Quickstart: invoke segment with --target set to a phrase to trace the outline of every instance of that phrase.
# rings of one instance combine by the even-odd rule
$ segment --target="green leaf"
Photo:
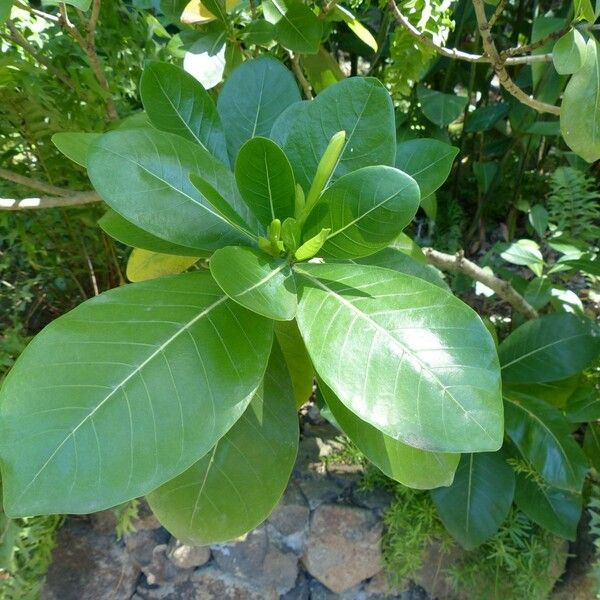
[[[587,460],[580,447],[573,439],[568,422],[559,411],[541,400],[523,394],[507,391],[505,395],[505,419],[506,433],[517,447],[524,458],[551,487],[580,493],[587,470]]]
[[[249,23],[240,31],[239,36],[246,44],[251,45],[269,46],[274,39],[275,33],[275,29],[272,24],[264,20],[259,20],[257,21],[252,21]]]
[[[592,5],[591,0],[574,0],[574,4],[575,20],[584,20],[591,24],[596,20],[596,14]]]
[[[287,217],[293,217],[295,202],[295,183],[292,168],[287,158],[279,146],[267,138],[261,137],[254,137],[246,142],[240,149],[235,165],[235,175],[239,191],[242,197],[260,223],[267,227],[276,217],[283,221]]]
[[[5,509],[10,516],[62,513],[87,513],[108,508],[147,493],[179,474],[205,455],[242,414],[262,379],[272,344],[272,328],[270,322],[236,305],[225,296],[208,273],[195,272],[126,286],[98,295],[47,326],[28,346],[9,374],[0,393],[0,416],[3,425],[2,470]]]
[[[549,279],[545,278],[536,277],[529,282],[525,288],[523,295],[526,301],[534,308],[538,310],[546,306],[551,299],[552,295],[552,285]]]
[[[451,484],[460,458],[459,454],[427,452],[405,444],[383,433],[359,418],[345,406],[325,384],[320,381],[319,386],[324,398],[336,421],[350,439],[365,455],[368,459],[388,477],[408,487],[419,489],[430,489]]]
[[[515,330],[500,344],[498,352],[502,369],[503,381],[507,383],[537,383],[564,379],[590,366],[597,358],[600,351],[600,338],[594,335],[590,322],[568,313],[557,313],[526,322]]]
[[[224,85],[217,102],[217,109],[224,125],[229,154],[233,162],[241,146],[249,139],[256,136],[269,136],[273,124],[279,115],[288,107],[301,99],[299,90],[292,73],[277,60],[267,57],[262,57],[244,63],[234,70]]]
[[[540,204],[535,204],[531,209],[528,216],[530,223],[538,235],[542,237],[546,231],[548,226],[548,213],[544,207]]]
[[[282,147],[293,167],[297,182],[306,190],[310,188],[320,160],[334,134],[343,131],[347,132],[346,144],[334,176],[338,177],[366,166],[377,165],[394,165],[396,145],[395,138],[395,122],[393,105],[387,89],[377,79],[357,77],[343,80],[327,88],[313,100],[295,104],[283,113],[274,125],[271,137]]]
[[[0,0],[0,25],[4,24],[5,22],[10,16],[13,3],[13,0]]]
[[[377,52],[378,48],[377,42],[370,31],[359,21],[357,17],[346,8],[342,6],[336,5],[333,9],[333,15],[335,18],[343,21],[347,24],[349,29],[367,46],[374,52]]]
[[[200,257],[188,256],[181,256],[159,253],[142,249],[134,248],[128,259],[127,266],[126,275],[130,282],[139,282],[169,275],[177,274],[185,271],[198,261]]]
[[[397,146],[395,167],[413,177],[419,186],[421,194],[421,201],[435,192],[447,179],[459,149],[434,139],[424,138],[402,142]]]
[[[145,66],[140,83],[140,94],[147,114],[153,126],[162,131],[177,134],[204,147],[214,156],[229,166],[224,132],[219,116],[211,97],[194,77],[175,65],[157,62],[151,62]]]
[[[54,144],[62,154],[80,166],[87,168],[87,161],[90,149],[93,143],[97,141],[102,135],[97,133],[73,132],[61,132],[53,135],[51,139]]]
[[[600,419],[600,393],[593,384],[590,383],[579,387],[567,401],[565,409],[565,415],[568,420],[573,423],[583,423]]]
[[[304,71],[314,91],[318,94],[328,87],[344,79],[345,76],[338,63],[324,47],[320,46],[318,53],[302,55],[301,62]]]
[[[294,319],[297,307],[297,297],[294,277],[287,259],[273,258],[257,250],[245,247],[230,246],[216,251],[210,259],[210,271],[216,281],[228,296],[246,308],[271,319],[284,321]]]
[[[496,161],[479,162],[477,161],[473,163],[473,169],[477,182],[479,190],[481,194],[487,194],[500,168],[499,163]]]
[[[468,114],[465,127],[465,131],[471,133],[473,132],[486,131],[494,127],[497,122],[507,116],[510,111],[510,104],[501,102],[480,107]]]
[[[223,80],[227,64],[227,52],[232,48],[227,43],[226,32],[224,28],[216,29],[199,33],[200,37],[185,52],[183,63],[184,70],[194,77],[206,90],[216,87]]]
[[[317,373],[343,403],[360,418],[389,436],[415,447],[436,452],[461,452],[495,450],[501,446],[503,433],[499,370],[494,342],[478,316],[468,307],[448,292],[417,278],[372,266],[336,263],[295,265],[299,301],[297,322]]]
[[[218,214],[187,178],[188,173],[201,173],[206,179],[243,217],[247,217],[247,210],[238,195],[233,174],[218,160],[213,157],[203,148],[176,135],[147,129],[136,129],[106,133],[90,150],[88,172],[93,185],[104,200],[130,222],[156,236],[177,244],[209,252],[224,245],[235,243],[248,243],[248,238],[235,229]]]
[[[325,243],[330,233],[330,229],[326,228],[320,230],[317,234],[307,240],[296,250],[294,255],[297,261],[302,261],[307,260],[315,256],[321,249]]]
[[[438,270],[417,260],[395,248],[389,247],[375,254],[366,257],[355,259],[352,262],[380,267],[392,270],[422,279],[445,290],[450,291],[449,287]]]
[[[593,422],[587,425],[583,443],[583,450],[588,458],[592,466],[596,471],[600,471],[600,424]]]
[[[445,127],[456,120],[463,114],[469,99],[465,96],[459,96],[452,94],[446,94],[428,88],[422,85],[417,85],[417,96],[420,103],[423,114],[433,123],[441,127]]]
[[[600,158],[600,117],[599,113],[600,99],[600,46],[593,38],[587,41],[585,60],[584,64],[571,78],[564,92],[561,108],[560,121],[561,132],[566,143],[572,150],[587,161],[592,162]]]
[[[582,505],[581,495],[554,488],[521,473],[516,473],[515,502],[519,509],[534,522],[558,536],[571,540],[575,540],[578,523],[581,517]]]
[[[555,44],[552,53],[552,57],[554,65],[558,73],[562,75],[572,74],[579,70],[583,65],[586,54],[586,41],[579,31],[575,28],[571,28],[568,32],[561,37]]]
[[[208,256],[208,254],[199,253],[198,249],[177,245],[157,237],[134,225],[125,219],[112,209],[110,209],[98,220],[98,225],[110,236],[122,243],[132,247],[136,247],[155,252],[183,256]]]
[[[513,471],[503,458],[502,453],[466,454],[462,456],[451,487],[432,490],[431,496],[441,520],[448,531],[460,545],[469,550],[477,547],[497,532],[511,509],[515,488],[515,479]]]
[[[87,11],[90,7],[92,0],[63,0],[65,4],[67,4],[73,6],[78,9],[83,11]]]
[[[338,179],[324,191],[318,202],[308,216],[303,231],[304,237],[312,237],[326,227],[331,230],[323,247],[323,254],[335,258],[352,258],[372,254],[388,246],[415,216],[419,205],[420,197],[419,189],[414,179],[396,168],[384,166],[370,166],[347,174]]]
[[[294,395],[297,409],[299,408],[309,400],[313,391],[314,369],[303,340],[298,329],[297,323],[294,319],[293,321],[275,321],[274,326],[275,336],[283,354],[292,383],[294,391]]]
[[[299,0],[262,0],[263,12],[266,20],[275,25],[275,38],[282,46],[294,52],[312,54],[317,53],[320,45],[323,32],[323,23],[311,9]]]
[[[282,224],[281,234],[281,238],[287,250],[293,252],[297,250],[301,244],[301,229],[295,218],[286,218]]]
[[[298,423],[290,381],[280,352],[275,345],[263,382],[245,412],[237,422],[218,442],[208,454],[182,474],[162,486],[147,496],[151,508],[161,523],[180,540],[195,545],[207,545],[234,539],[259,525],[272,511],[286,487],[296,456],[298,444]]]
[[[538,245],[535,241],[527,239],[521,239],[513,243],[504,251],[500,255],[503,259],[512,264],[527,266],[534,272],[536,276],[541,277],[543,272],[544,260]]]

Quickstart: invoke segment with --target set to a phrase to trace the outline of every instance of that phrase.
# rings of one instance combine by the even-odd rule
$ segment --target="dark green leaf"
[[[52,135],[52,141],[62,154],[79,165],[87,168],[87,161],[91,145],[99,139],[102,134],[95,133],[75,132],[63,132]]]
[[[190,173],[199,173],[247,220],[247,209],[239,197],[233,175],[223,164],[200,146],[175,135],[148,129],[135,129],[105,134],[91,149],[88,169],[91,181],[98,192],[110,206],[135,225],[157,236],[174,243],[208,252],[225,245],[235,243],[249,243],[247,237],[243,235],[218,214],[187,178]]]
[[[309,215],[303,230],[303,238],[310,238],[326,227],[331,230],[323,247],[323,255],[337,258],[350,258],[364,256],[378,252],[389,245],[415,216],[419,205],[420,196],[418,187],[414,179],[395,168],[383,166],[365,167],[341,177],[323,192],[320,199]]]
[[[524,458],[550,486],[560,489],[580,493],[587,470],[587,460],[581,449],[573,439],[568,422],[559,411],[541,400],[512,392],[506,392],[505,397],[505,420],[506,432],[517,447]]]
[[[256,527],[269,515],[284,491],[296,457],[298,442],[298,424],[290,381],[279,349],[275,346],[264,380],[247,409],[234,426],[224,435],[207,455],[183,473],[151,493],[147,498],[153,511],[164,526],[179,539],[194,545],[206,545],[233,539]]]
[[[591,464],[596,471],[600,471],[600,424],[593,422],[587,425],[583,443],[583,449]]]
[[[558,489],[547,485],[543,482],[517,472],[516,477],[515,502],[520,510],[533,521],[546,529],[559,536],[571,540],[575,540],[577,527],[581,517],[582,505],[581,495]]]
[[[565,415],[568,420],[573,423],[581,423],[598,420],[600,419],[600,392],[592,383],[579,387],[567,401],[565,409]]]
[[[554,65],[558,73],[562,75],[572,74],[579,70],[583,65],[586,54],[586,40],[576,28],[572,28],[555,43],[552,53],[552,57]]]
[[[466,132],[472,132],[485,131],[490,129],[500,120],[507,116],[510,111],[510,105],[506,103],[499,103],[483,106],[468,114],[465,129]]]
[[[98,222],[98,225],[109,235],[120,242],[129,246],[166,254],[170,254],[184,256],[198,256],[199,251],[198,249],[177,245],[157,237],[136,226],[129,222],[112,209],[109,209]]]
[[[531,209],[529,213],[529,221],[532,226],[538,235],[541,237],[544,235],[548,226],[548,213],[544,207],[540,204],[535,204]]]
[[[336,263],[295,265],[299,293],[298,324],[317,373],[343,403],[359,417],[392,438],[421,449],[442,452],[452,452],[496,450],[501,446],[503,433],[499,370],[494,342],[482,322],[472,310],[448,292],[417,278],[372,266]]]
[[[218,99],[217,106],[221,120],[224,125],[230,158],[234,160],[241,146],[249,139],[256,136],[269,136],[273,123],[287,107],[301,100],[299,91],[293,75],[280,62],[268,57],[262,57],[244,63],[233,71],[223,87]]]
[[[294,52],[309,54],[315,54],[319,48],[323,31],[323,23],[311,9],[299,0],[262,0],[262,5],[265,19],[275,25],[275,39],[284,47]]]
[[[207,273],[195,272],[121,287],[91,299],[46,327],[25,350],[8,376],[1,392],[0,414],[3,426],[2,467],[5,510],[12,516],[60,513],[87,513],[107,508],[147,493],[185,470],[209,451],[241,415],[261,381],[268,360],[272,338],[272,323],[230,302]]]
[[[594,335],[590,322],[568,313],[557,313],[526,322],[509,335],[500,345],[498,352],[502,369],[502,378],[507,383],[537,383],[564,379],[586,368],[597,358],[600,351],[600,338]]]
[[[3,25],[10,16],[13,2],[13,0],[0,0],[0,25]]]
[[[481,194],[486,194],[489,190],[499,170],[499,164],[497,161],[479,162],[473,162],[473,169],[477,182],[479,190]]]
[[[465,549],[470,550],[478,546],[497,532],[507,516],[512,505],[515,488],[515,478],[512,470],[503,457],[502,453],[466,454],[462,456],[451,487],[432,490],[431,496],[440,517],[447,530]]]
[[[398,144],[396,154],[396,161],[395,166],[402,171],[413,177],[419,186],[421,194],[421,200],[425,199],[438,189],[446,180],[450,172],[454,160],[458,154],[459,149],[434,139],[425,138],[411,140]]]
[[[350,439],[363,452],[367,458],[387,476],[409,487],[420,489],[430,489],[451,484],[460,458],[459,454],[427,452],[407,445],[388,436],[359,418],[345,406],[325,384],[321,382],[319,387],[336,421]]]
[[[420,103],[423,114],[432,122],[440,127],[444,127],[455,121],[463,114],[469,99],[465,96],[459,96],[452,94],[447,94],[430,89],[422,85],[417,85],[417,96]]]
[[[297,298],[295,281],[287,259],[271,257],[257,250],[245,247],[230,246],[216,251],[210,259],[210,269],[214,278],[228,296],[243,306],[266,317],[276,320],[290,320],[294,318],[297,306]]]
[[[334,134],[344,130],[347,135],[346,144],[334,176],[338,177],[366,166],[377,165],[393,165],[396,151],[394,109],[389,93],[377,79],[356,77],[343,80],[329,87],[319,94],[315,100],[296,104],[283,113],[273,127],[272,137],[283,148],[293,167],[296,178],[305,191],[309,190],[320,160]]]
[[[175,65],[157,62],[152,62],[145,66],[140,83],[140,94],[147,114],[152,124],[159,130],[177,134],[204,147],[214,156],[229,165],[224,132],[212,99],[207,92],[194,77]]]
[[[286,156],[277,144],[264,137],[254,137],[246,142],[240,149],[235,165],[235,175],[239,191],[242,197],[260,223],[266,226],[270,224],[274,218],[278,218],[282,221],[287,217],[293,217],[295,202],[295,183],[292,168]]]

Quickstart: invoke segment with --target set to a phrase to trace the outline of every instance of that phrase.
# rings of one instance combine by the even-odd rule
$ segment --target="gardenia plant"
[[[403,484],[424,490],[451,485],[461,454],[499,450],[504,435],[499,361],[491,335],[475,312],[454,296],[435,272],[398,249],[409,239],[401,233],[414,217],[419,206],[446,178],[457,149],[431,139],[396,145],[393,105],[386,89],[374,78],[351,78],[330,86],[313,101],[302,101],[292,73],[271,57],[242,63],[226,82],[216,102],[192,77],[173,65],[150,63],[142,74],[141,92],[147,119],[138,117],[105,134],[61,134],[55,142],[68,155],[87,167],[92,184],[110,208],[100,224],[111,236],[134,247],[127,273],[135,282],[99,295],[49,325],[34,339],[12,369],[0,393],[1,457],[4,506],[10,516],[98,511],[145,495],[160,521],[178,538],[204,544],[240,536],[267,517],[286,487],[298,446],[297,407],[309,397],[314,376],[337,423],[376,466]]]

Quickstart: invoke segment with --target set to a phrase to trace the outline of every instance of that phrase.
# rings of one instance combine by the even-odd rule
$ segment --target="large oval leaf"
[[[509,335],[500,345],[498,350],[502,371],[503,381],[507,383],[539,383],[564,379],[586,368],[596,360],[600,351],[600,337],[595,336],[590,322],[568,313],[557,313],[526,322]]]
[[[588,40],[585,52],[585,60],[582,67],[572,76],[564,92],[560,114],[560,128],[565,141],[570,148],[588,162],[592,162],[600,158],[600,46],[593,37]]]
[[[138,248],[134,248],[130,255],[127,263],[126,274],[128,280],[132,282],[139,282],[184,272],[199,260],[199,257],[189,256],[182,256],[159,253]]]
[[[275,25],[274,31],[275,39],[284,47],[294,52],[306,54],[316,54],[319,48],[323,31],[323,21],[305,4],[300,0],[263,0],[262,4],[264,16],[267,21]]]
[[[225,137],[220,119],[211,97],[193,76],[175,65],[157,62],[151,62],[145,66],[140,83],[140,94],[147,114],[151,122],[157,129],[179,135],[206,148],[213,155],[229,166]]]
[[[524,458],[540,475],[549,485],[561,489],[580,493],[588,469],[585,455],[572,436],[569,423],[559,411],[541,400],[512,392],[505,392],[505,415],[506,433],[517,447]]]
[[[557,72],[562,75],[575,73],[582,67],[586,56],[586,44],[585,39],[578,29],[572,28],[559,39],[555,44],[552,51],[552,59]]]
[[[449,533],[467,550],[475,548],[497,532],[510,511],[515,489],[515,479],[513,471],[499,452],[493,453],[465,454],[461,458],[453,483],[450,487],[433,490],[431,496],[440,517]]]
[[[417,278],[372,266],[334,263],[295,265],[299,290],[298,324],[317,373],[343,403],[362,419],[393,438],[420,449],[443,452],[465,452],[498,449],[502,443],[503,427],[499,369],[493,340],[478,316],[468,307],[448,292]]]
[[[176,135],[148,129],[113,131],[103,136],[90,150],[88,169],[91,181],[98,192],[111,207],[135,225],[159,237],[180,245],[196,248],[206,252],[231,243],[252,243],[252,238],[246,238],[217,213],[187,178],[190,173],[199,173],[236,209],[246,218],[248,211],[238,195],[233,174],[219,161],[213,157],[203,148]]]
[[[582,513],[582,499],[581,495],[551,487],[542,480],[538,480],[521,473],[516,474],[515,502],[519,509],[533,521],[546,529],[559,536],[571,540],[575,540],[577,528]]]
[[[422,201],[434,192],[446,181],[459,150],[458,148],[434,139],[424,138],[411,140],[398,144],[396,154],[395,166],[412,177],[417,183],[420,189]]]
[[[243,63],[234,70],[224,85],[217,102],[218,111],[225,129],[229,154],[233,163],[241,146],[249,139],[256,136],[269,136],[273,124],[277,118],[287,107],[301,99],[299,90],[292,73],[279,62],[269,57],[263,57]]]
[[[263,225],[268,226],[276,217],[282,221],[286,218],[294,216],[295,194],[295,183],[292,168],[287,158],[279,146],[267,138],[261,137],[254,137],[246,142],[240,149],[235,165],[235,175],[240,193],[245,202],[256,217]]]
[[[286,321],[294,318],[297,306],[297,297],[295,280],[287,259],[271,257],[262,252],[250,248],[230,246],[216,251],[210,260],[210,270],[216,281],[229,297],[252,311],[272,319]]]
[[[5,511],[12,516],[57,513],[86,513],[110,507],[145,494],[184,471],[212,448],[216,442],[242,414],[260,382],[268,360],[272,338],[271,323],[230,301],[207,273],[196,272],[122,287],[93,298],[47,326],[29,345],[10,372],[0,393],[0,418],[2,425],[2,475]]]
[[[153,235],[131,223],[112,209],[108,209],[106,213],[99,219],[98,224],[107,234],[125,245],[150,251],[181,256],[208,256],[208,253],[204,253],[196,249],[183,246],[169,242]]]
[[[100,138],[102,134],[98,133],[76,132],[58,132],[51,137],[52,141],[62,154],[77,164],[86,168],[89,151],[93,143]]]
[[[420,194],[416,182],[409,176],[395,168],[384,166],[365,167],[341,177],[323,192],[322,196],[309,215],[303,231],[303,239],[311,239],[323,229],[330,229],[327,239],[322,248],[323,255],[338,258],[350,258],[370,255],[388,246],[410,222],[414,217],[419,206]]]
[[[378,80],[371,78],[349,78],[327,88],[312,101],[299,103],[287,109],[275,123],[271,137],[282,146],[293,167],[296,178],[305,191],[309,190],[319,162],[333,135],[342,130],[347,134],[346,144],[335,173],[337,177],[366,166],[377,165],[394,165],[395,153],[395,125],[393,104],[387,90]]]
[[[387,476],[409,487],[419,489],[429,489],[451,485],[460,458],[459,454],[427,452],[407,445],[388,436],[359,418],[346,407],[322,381],[319,387],[335,419],[344,432],[369,460]]]
[[[298,443],[298,425],[290,379],[276,344],[264,380],[247,409],[231,430],[226,433],[207,455],[182,474],[148,495],[149,504],[162,524],[177,538],[196,545],[206,545],[235,538],[255,527],[267,517],[285,490],[295,460]]]

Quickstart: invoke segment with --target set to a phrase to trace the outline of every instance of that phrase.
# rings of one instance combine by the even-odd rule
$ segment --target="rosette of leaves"
[[[145,494],[161,522],[179,538],[203,544],[237,537],[267,517],[285,487],[296,456],[298,437],[296,406],[308,398],[316,375],[335,418],[368,458],[397,480],[419,489],[451,484],[461,454],[498,450],[503,440],[503,420],[499,364],[493,340],[481,320],[424,265],[398,250],[396,240],[418,211],[421,184],[430,192],[446,178],[454,153],[436,167],[403,151],[398,154],[412,176],[397,168],[393,104],[386,89],[374,79],[352,78],[329,87],[313,101],[302,101],[294,77],[280,62],[266,57],[242,63],[224,85],[217,102],[190,76],[173,65],[149,63],[141,80],[141,93],[149,125],[118,128],[98,138],[76,133],[59,140],[70,143],[71,156],[87,167],[91,182],[110,208],[100,224],[106,232],[134,248],[128,270],[138,282],[98,295],[49,325],[35,338],[16,363],[0,392],[1,456],[5,508],[10,516],[60,512],[81,513],[105,509]],[[207,266],[183,273],[200,257]]]

